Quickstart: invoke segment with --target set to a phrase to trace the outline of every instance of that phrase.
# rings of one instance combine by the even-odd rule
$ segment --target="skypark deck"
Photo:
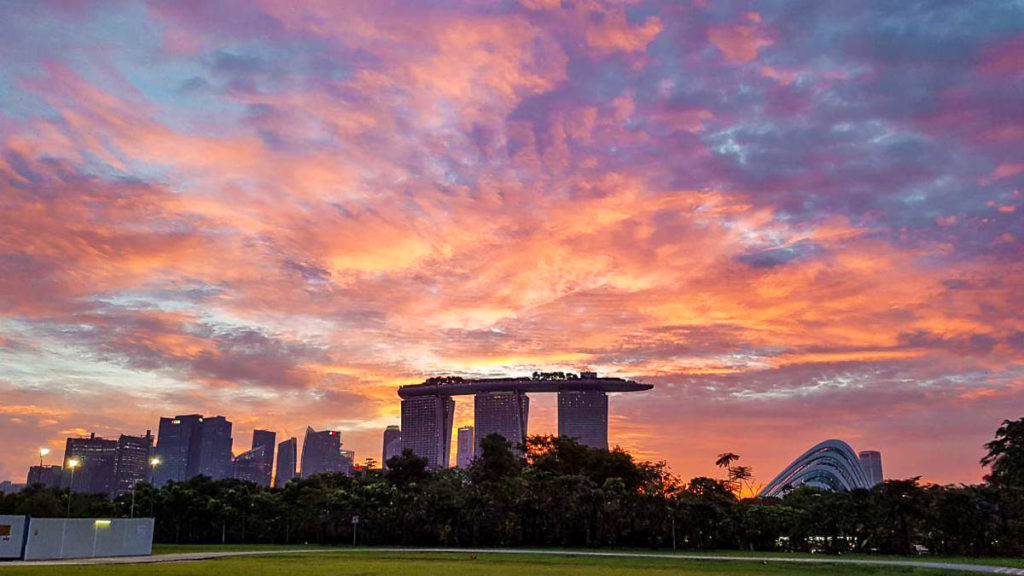
[[[404,399],[425,396],[442,396],[471,395],[481,393],[511,391],[526,393],[556,393],[562,391],[584,391],[629,392],[651,390],[653,386],[619,378],[595,377],[584,377],[568,379],[536,379],[527,377],[515,378],[471,379],[440,379],[419,384],[402,386],[398,390],[398,395]]]

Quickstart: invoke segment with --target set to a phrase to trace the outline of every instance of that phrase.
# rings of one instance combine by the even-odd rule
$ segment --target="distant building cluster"
[[[254,429],[251,448],[237,456],[233,455],[232,423],[223,416],[205,417],[199,413],[161,418],[156,439],[149,430],[144,436],[121,435],[118,440],[100,438],[95,435],[67,439],[62,465],[45,465],[42,458],[49,450],[40,451],[40,464],[29,467],[26,484],[73,489],[77,492],[102,493],[114,496],[130,492],[136,483],[143,481],[162,486],[169,482],[180,482],[201,475],[216,479],[232,478],[264,486],[282,486],[300,474],[297,437],[276,444],[276,432]],[[330,472],[353,473],[355,452],[342,449],[339,431],[318,431],[307,427],[302,453],[301,472],[306,475]],[[0,485],[2,491],[19,491],[24,485],[7,483]]]
[[[808,486],[831,491],[846,491],[871,488],[883,480],[881,454],[877,451],[861,451],[858,455],[845,441],[830,439],[815,445],[792,462],[769,483],[759,494],[763,497],[781,497],[801,486]]]
[[[30,467],[26,484],[70,488],[76,491],[117,495],[130,492],[138,482],[145,481],[160,486],[202,475],[216,480],[232,478],[268,487],[282,487],[293,478],[324,473],[351,473],[364,467],[355,464],[355,453],[342,448],[340,431],[306,429],[300,458],[297,437],[278,442],[276,432],[254,429],[251,448],[235,456],[233,450],[232,423],[226,417],[185,414],[161,418],[155,439],[149,430],[142,436],[121,435],[116,441],[95,436],[67,439],[62,465],[44,465],[41,452],[40,465]],[[554,393],[558,395],[558,433],[595,448],[608,449],[608,393],[650,390],[652,386],[618,378],[599,378],[596,373],[535,372],[531,377],[474,379],[446,376],[430,378],[420,384],[401,387],[401,426],[388,426],[383,434],[381,467],[407,449],[426,459],[432,468],[449,467],[456,395],[474,395],[474,425],[457,429],[456,466],[466,468],[479,453],[482,438],[498,433],[517,447],[527,436],[530,404],[528,393]],[[0,490],[14,491],[23,487],[9,482],[0,485]],[[375,465],[374,459],[367,459],[367,466]]]

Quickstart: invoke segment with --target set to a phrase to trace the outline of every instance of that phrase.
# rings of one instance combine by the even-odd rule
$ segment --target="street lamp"
[[[73,491],[73,485],[75,469],[79,466],[81,462],[78,458],[70,458],[67,462],[67,467],[70,469],[71,473],[69,485],[68,504],[67,509],[67,517],[70,518],[71,506],[71,499]]]
[[[39,449],[40,463],[40,468],[42,468],[44,464],[44,457],[50,453],[52,451],[48,448],[42,447]]]

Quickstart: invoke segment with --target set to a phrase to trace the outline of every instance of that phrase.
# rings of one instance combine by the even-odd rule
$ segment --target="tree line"
[[[946,555],[1024,555],[1024,419],[1002,423],[982,462],[990,470],[983,483],[972,485],[924,485],[916,478],[885,481],[868,490],[835,493],[802,486],[781,499],[740,496],[750,468],[734,467],[735,454],[722,454],[718,464],[730,470],[725,479],[699,477],[683,482],[671,474],[664,463],[639,462],[623,450],[594,450],[565,437],[533,436],[517,449],[497,434],[483,439],[481,455],[466,469],[429,470],[426,460],[408,451],[388,461],[387,470],[297,478],[278,490],[236,480],[214,481],[202,476],[158,488],[141,482],[135,492],[110,500],[102,495],[71,494],[70,515],[84,517],[155,516],[157,542],[196,543],[296,543],[380,545],[622,547],[705,550],[722,549],[887,553],[907,554],[924,551]],[[0,513],[61,517],[68,513],[68,491],[33,486],[0,499]]]

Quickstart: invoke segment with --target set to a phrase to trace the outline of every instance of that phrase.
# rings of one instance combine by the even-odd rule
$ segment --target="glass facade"
[[[401,415],[402,447],[410,449],[416,454],[427,459],[431,468],[445,468],[449,466],[454,409],[454,400],[447,396],[436,396],[430,395],[406,399],[402,400]]]
[[[499,391],[499,392],[477,393],[474,398],[475,455],[480,453],[482,439],[492,434],[499,434],[506,438],[515,447],[523,442],[527,434],[529,409],[529,399],[527,395],[517,391]]]
[[[64,462],[63,488],[71,487],[74,492],[113,494],[116,489],[115,467],[118,445],[118,440],[108,440],[91,435],[87,438],[67,438]],[[74,472],[72,486],[72,475],[68,463],[72,458],[77,459],[79,463]]]
[[[170,481],[185,481],[188,477],[188,465],[192,438],[203,421],[203,417],[197,414],[176,416],[172,418],[165,417],[161,418],[158,431],[157,445],[155,449],[156,456],[160,458],[161,462],[155,469],[153,473],[154,484],[161,486]]]
[[[293,437],[278,444],[277,452],[276,473],[274,484],[275,487],[282,487],[289,481],[296,476],[297,452],[297,439]]]
[[[276,433],[272,431],[262,430],[256,430],[253,431],[253,436],[251,449],[264,448],[263,453],[263,460],[261,468],[262,472],[262,477],[256,483],[266,487],[271,486],[273,475],[274,456],[275,452]]]
[[[116,490],[118,494],[128,493],[140,481],[149,482],[149,460],[153,447],[153,438],[149,430],[145,436],[133,436],[121,435],[118,442],[115,473],[116,477]]]
[[[458,468],[464,469],[468,467],[475,456],[475,440],[474,427],[469,426],[467,427],[460,427],[457,432],[457,457],[456,464]]]
[[[213,479],[222,479],[231,477],[232,451],[232,423],[222,416],[216,416],[202,419],[192,436],[190,442],[188,463],[186,469],[186,477],[190,478],[199,475],[207,476]]]
[[[558,393],[558,436],[566,436],[574,438],[580,443],[590,447],[604,450],[608,450],[608,398],[606,392],[599,390],[563,390]]]
[[[387,427],[383,436],[382,459],[381,465],[385,470],[387,467],[387,460],[393,457],[401,455],[402,449],[402,434],[399,426],[392,425]]]

